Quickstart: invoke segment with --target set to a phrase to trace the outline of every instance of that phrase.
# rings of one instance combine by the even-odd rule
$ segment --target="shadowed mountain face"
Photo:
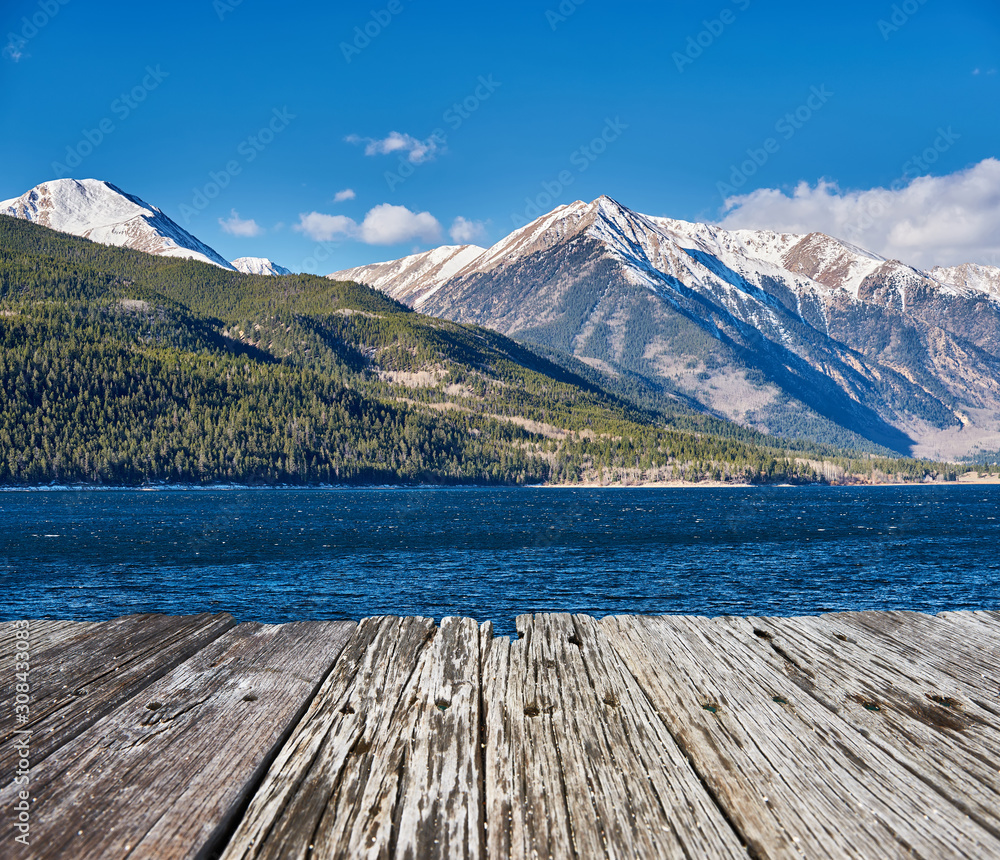
[[[1000,446],[1000,307],[997,296],[1000,272],[986,267],[967,267],[924,273],[822,234],[797,235],[739,231],[640,215],[603,196],[596,201],[560,207],[486,250],[470,246],[437,250],[398,261],[339,272],[331,277],[364,281],[425,313],[476,324],[569,353],[606,372],[637,374],[666,391],[700,403],[706,410],[770,432],[840,442],[846,430],[901,452],[948,457]]]

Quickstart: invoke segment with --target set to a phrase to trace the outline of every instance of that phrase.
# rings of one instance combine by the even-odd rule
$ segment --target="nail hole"
[[[80,697],[84,696],[88,693],[86,689],[81,688],[74,691],[73,695]]]
[[[855,702],[861,705],[867,710],[874,712],[878,712],[882,710],[881,704],[875,700],[859,695],[855,695],[851,697]]]
[[[619,701],[613,693],[609,692],[603,696],[603,702],[607,705],[616,707],[619,705]]]
[[[926,694],[928,699],[944,707],[952,709],[958,709],[961,707],[961,703],[956,699],[935,694]]]
[[[835,634],[835,638],[843,642],[850,642],[849,637],[841,633],[837,633],[839,634]]]
[[[346,715],[350,715],[355,713],[354,709],[349,703],[341,709],[341,713]]]
[[[785,705],[789,704],[787,699],[781,696],[772,696],[772,701],[778,704]]]
[[[252,702],[257,701],[258,697],[254,694],[251,693],[244,696],[242,700],[245,702]]]
[[[540,715],[540,710],[537,704],[531,704],[524,707],[524,714],[529,717],[536,717]]]
[[[568,640],[569,644],[574,645],[579,648],[582,648],[582,642],[576,634],[572,634]]]
[[[443,700],[438,700],[436,703],[436,707],[443,712],[447,710],[450,706],[450,702]]]
[[[709,702],[702,704],[702,708],[707,711],[711,713],[715,714],[719,711],[720,707],[717,703],[713,702]]]
[[[767,631],[760,629],[754,629],[754,635],[758,637],[767,641],[771,641],[774,635]]]
[[[147,704],[146,708],[150,710],[156,710],[162,707],[164,705],[157,701],[152,701]]]

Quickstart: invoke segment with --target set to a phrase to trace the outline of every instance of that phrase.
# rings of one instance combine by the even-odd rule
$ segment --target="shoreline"
[[[263,485],[229,484],[84,485],[80,484],[20,486],[0,486],[0,493],[69,492],[216,492],[300,490],[305,491],[394,490],[424,491],[443,490],[493,490],[516,489],[549,490],[571,489],[584,490],[619,489],[780,489],[890,487],[943,487],[1000,485],[1000,473],[981,477],[975,473],[967,473],[952,481],[864,481],[837,483],[818,482],[808,483],[759,483],[711,481],[657,481],[626,483],[602,483],[591,481],[573,483],[515,484],[378,484]]]

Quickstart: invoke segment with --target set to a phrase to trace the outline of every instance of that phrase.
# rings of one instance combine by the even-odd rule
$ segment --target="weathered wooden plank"
[[[741,671],[726,660],[715,665],[705,659],[695,638],[675,631],[653,619],[623,616],[605,618],[600,622],[612,643],[651,700],[654,708],[756,857],[849,857],[852,845],[871,846],[876,840],[864,836],[849,819],[844,828],[830,826],[829,820],[850,805],[826,796],[829,792],[814,790],[811,799],[803,796],[801,783],[807,782],[816,763],[814,757],[794,743],[786,745],[782,730],[769,729],[770,720],[753,713],[764,724],[762,729],[740,712],[743,698],[728,690],[728,677]],[[813,776],[823,789],[830,775],[819,767]],[[800,733],[807,738],[813,728],[807,725]]]
[[[916,664],[950,677],[970,695],[976,695],[981,706],[997,709],[997,692],[996,673],[1000,660],[1000,638],[978,631],[974,633],[961,623],[913,612],[862,612],[858,613],[835,613],[823,616],[827,624],[838,626],[838,633],[850,639],[862,635],[871,637],[882,643],[871,647],[887,648]]]
[[[385,857],[482,857],[482,808],[479,733],[479,629],[472,619],[445,618],[436,632],[432,620],[419,618],[365,618],[308,712],[278,756],[225,851],[224,858]]]
[[[785,672],[769,666],[740,641],[700,619],[671,617],[606,619],[601,623],[615,633],[611,638],[729,817],[759,857],[864,857],[976,857],[1000,855],[1000,841],[848,725],[821,702],[803,692]]]
[[[416,674],[409,705],[412,716],[400,723],[407,733],[403,775],[397,805],[399,828],[394,850],[397,857],[430,858],[484,858],[483,785],[480,725],[481,683],[478,624],[472,619],[444,618]],[[336,847],[336,841],[319,840],[328,852]]]
[[[74,638],[94,625],[97,622],[84,622],[44,619],[26,619],[28,623],[27,628],[17,621],[0,622],[0,642],[4,643],[0,649],[0,677],[5,677],[15,664],[15,652],[16,632],[21,629],[27,629],[30,635],[29,639],[32,655],[38,654],[61,643],[70,641]]]
[[[946,619],[912,613],[909,624],[933,622],[924,638],[912,641],[896,626],[890,634],[869,623],[850,625],[848,616],[839,613],[822,616],[793,618],[752,618],[745,620],[765,637],[788,630],[798,632],[845,671],[854,673],[860,683],[867,678],[870,684],[891,685],[894,680],[906,683],[899,702],[900,710],[920,710],[920,702],[907,702],[907,688],[923,687],[923,699],[938,705],[956,697],[961,708],[982,692],[998,691],[996,678],[1000,668],[1000,636],[985,635],[971,613],[950,613]],[[994,731],[1000,731],[1000,713],[973,703],[973,710],[966,713],[976,723],[982,723]],[[784,644],[780,638],[770,640],[771,648],[781,654]],[[956,655],[956,651],[968,653],[968,660]],[[921,715],[933,722],[933,713]]]
[[[230,630],[52,754],[33,771],[31,834],[33,858],[79,858],[152,857],[168,859],[199,856],[224,834],[355,628],[352,622],[313,622],[269,626],[247,623]],[[13,836],[6,818],[0,824],[0,839],[6,845]],[[0,790],[0,806],[12,809],[10,789]]]
[[[747,857],[744,848],[593,618],[583,616],[541,615],[518,618],[519,641],[484,640],[484,683],[486,766],[487,852],[491,858],[708,857]]]
[[[1000,617],[988,612],[950,611],[940,613],[935,617],[940,622],[967,628],[972,640],[979,645],[989,647],[991,651],[991,659],[997,658],[1000,654]]]
[[[99,622],[92,622],[57,619],[25,619],[0,622],[0,633],[5,635],[8,631],[25,627],[23,622],[27,620],[28,628],[35,636],[48,642],[55,642],[57,638],[66,633],[72,633],[94,625]]]
[[[704,621],[721,635],[733,635],[774,670],[784,673],[799,686],[802,695],[812,696],[919,779],[933,788],[995,836],[1000,838],[1000,720],[961,695],[944,675],[925,670],[896,655],[888,647],[870,651],[862,642],[841,640],[822,617],[753,619],[731,618]]]
[[[989,814],[990,780],[976,798],[970,796],[971,785],[962,785],[963,777],[949,782],[946,771],[939,767],[934,771],[929,757],[919,761],[907,755],[900,745],[877,744],[871,732],[865,731],[853,736],[849,731],[860,723],[863,713],[870,717],[880,712],[869,711],[865,704],[878,707],[877,703],[858,696],[849,702],[850,708],[841,707],[835,714],[848,732],[846,747],[842,736],[837,741],[837,747],[847,762],[853,754],[873,770],[875,778],[869,777],[865,786],[874,787],[885,808],[897,814],[880,816],[895,832],[901,844],[914,850],[930,852],[935,856],[989,856],[1000,848],[996,833],[995,818]],[[934,707],[922,708],[918,699],[908,697],[904,689],[896,694],[900,709],[908,708],[913,721],[908,725],[915,730],[921,718],[944,723],[948,718]],[[914,821],[932,811],[945,817],[945,824],[938,824],[927,838],[923,838],[922,828],[914,829]],[[869,668],[872,673],[879,667],[886,669],[886,677],[891,677],[895,667],[885,648],[873,657]],[[977,716],[969,712],[962,724],[970,727],[976,721],[989,735],[991,729],[982,712]],[[953,743],[952,753],[970,763],[974,760],[977,745],[973,744],[963,752]],[[970,821],[964,814],[977,808],[983,817],[978,823]],[[939,742],[934,755],[946,756],[945,744]],[[743,639],[747,652],[753,653],[752,636]],[[816,710],[817,715],[833,718],[829,708]],[[902,733],[908,728],[900,719],[893,727]],[[814,684],[812,688],[813,698],[823,699]],[[895,766],[890,767],[886,755],[889,750]],[[735,640],[722,638],[721,641],[735,645]],[[820,618],[807,623],[821,624]],[[751,656],[751,665],[759,662]],[[988,839],[983,833],[992,831]],[[991,827],[982,826],[987,820]]]
[[[985,624],[998,635],[1000,635],[1000,613],[986,610],[976,610],[974,611],[964,610],[958,611],[943,611],[936,614],[936,617],[950,622],[954,621],[969,620],[976,621]]]
[[[12,740],[14,729],[31,729],[32,762],[37,765],[48,755],[228,630],[236,623],[228,614],[177,617],[143,614],[90,625],[42,651],[32,650],[29,675],[31,692],[30,719],[25,725],[8,721],[0,727],[0,772],[8,772],[17,756]],[[13,701],[16,676],[12,673],[0,680],[0,701]]]

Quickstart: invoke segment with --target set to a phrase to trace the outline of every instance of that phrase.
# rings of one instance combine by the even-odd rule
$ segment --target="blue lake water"
[[[1000,607],[1000,486],[923,487],[698,489],[376,489],[0,492],[0,618],[51,617],[98,620],[146,610],[176,614],[226,610],[241,620],[276,622],[304,619],[358,618],[377,614],[462,615],[493,621],[499,633],[513,633],[515,615],[538,611],[568,611],[595,614],[650,613],[790,615],[873,608],[933,611]]]

